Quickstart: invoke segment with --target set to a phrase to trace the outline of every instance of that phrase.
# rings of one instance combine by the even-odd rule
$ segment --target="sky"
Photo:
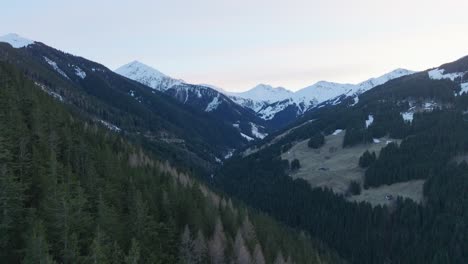
[[[468,1],[464,0],[325,0],[267,0],[134,0],[130,1],[114,0],[86,0],[74,1],[52,0],[0,1],[0,35],[15,33],[27,38],[42,42],[58,49],[96,61],[112,69],[134,60],[138,60],[159,70],[167,75],[193,83],[202,83],[214,85],[229,91],[245,91],[260,83],[285,87],[294,91],[322,80],[347,83],[355,83],[378,76],[397,68],[424,70],[468,55]]]

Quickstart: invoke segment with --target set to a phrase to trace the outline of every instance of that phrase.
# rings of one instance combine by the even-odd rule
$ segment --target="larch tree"
[[[240,264],[250,264],[252,260],[251,261],[251,256],[245,244],[245,242],[239,229],[238,231],[235,238],[234,247],[234,251],[235,263]]]
[[[257,243],[254,250],[253,263],[256,264],[265,264],[266,262],[260,244]]]

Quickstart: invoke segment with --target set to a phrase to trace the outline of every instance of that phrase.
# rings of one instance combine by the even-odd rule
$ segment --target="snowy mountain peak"
[[[237,93],[230,93],[231,96],[237,97],[245,99],[250,99],[256,101],[274,102],[283,100],[288,98],[292,96],[293,92],[290,91],[282,87],[274,87],[270,85],[264,84],[259,84],[248,91]]]
[[[26,47],[29,45],[34,44],[34,41],[30,40],[20,36],[19,35],[14,33],[11,33],[0,37],[0,42],[4,42],[9,43],[12,47],[17,48],[21,48]]]
[[[141,83],[150,87],[154,89],[163,91],[168,89],[176,85],[183,83],[183,81],[181,80],[174,79],[155,69],[145,64],[135,60],[116,69],[115,72],[123,76]]]
[[[415,71],[408,70],[406,69],[398,68],[381,76],[374,78],[372,78],[363,82],[358,84],[363,91],[369,90],[370,89],[374,87],[385,83],[393,79],[408,75],[415,73]]]

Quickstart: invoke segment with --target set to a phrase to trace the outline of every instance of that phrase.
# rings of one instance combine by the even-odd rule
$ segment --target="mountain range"
[[[250,118],[248,121],[263,129],[265,134],[269,131],[283,127],[288,124],[307,111],[324,102],[343,96],[356,98],[360,94],[393,79],[414,73],[414,71],[402,69],[397,69],[378,77],[369,79],[357,84],[345,84],[321,81],[294,92],[282,87],[275,87],[265,84],[260,84],[244,92],[231,92],[209,85],[197,85],[189,84],[181,80],[170,77],[149,66],[137,61],[133,61],[116,69],[115,72],[160,91],[169,93],[183,103],[193,104],[206,111],[214,111],[221,104],[233,105],[233,102],[247,109],[251,109],[264,122]],[[242,130],[243,135],[257,137]]]

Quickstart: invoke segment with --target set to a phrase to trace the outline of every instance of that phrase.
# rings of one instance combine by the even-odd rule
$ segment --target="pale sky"
[[[468,1],[464,0],[300,0],[268,1],[242,0],[85,0],[75,1],[53,0],[1,0],[0,5],[0,34],[17,33],[24,37],[43,42],[58,49],[99,62],[113,69],[136,59],[174,77],[193,83],[207,83],[232,91],[244,91],[260,83],[297,90],[321,80],[356,83],[400,67],[415,70],[423,70],[468,55]]]

